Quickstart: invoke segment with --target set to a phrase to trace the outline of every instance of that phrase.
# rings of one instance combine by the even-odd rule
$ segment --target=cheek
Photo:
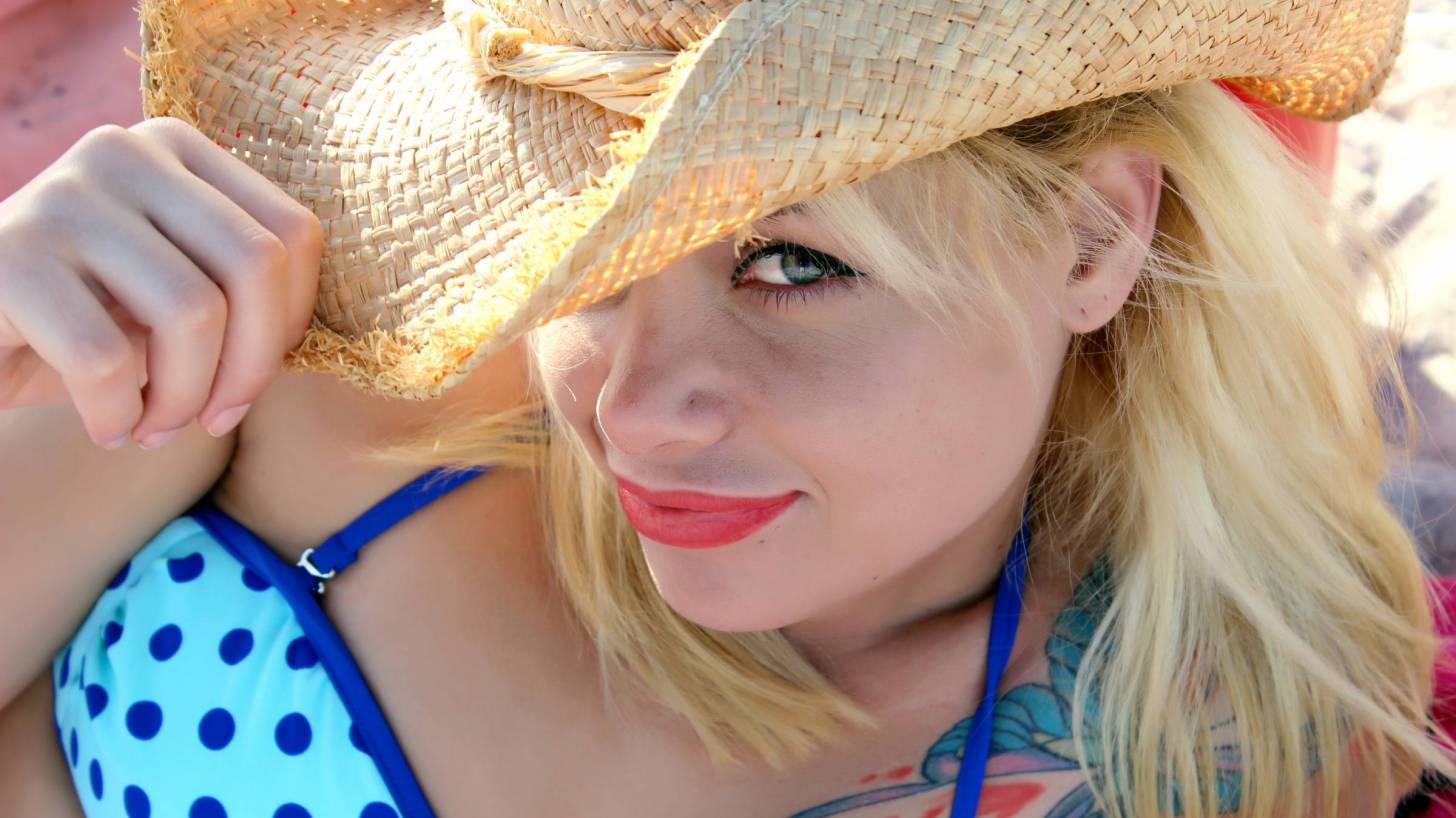
[[[1052,392],[1044,371],[1025,365],[1009,345],[949,339],[932,330],[885,337],[879,349],[864,354],[850,386],[858,399],[821,403],[815,426],[817,461],[811,467],[827,496],[835,541],[893,540],[930,546],[954,536],[979,518],[1000,498],[1034,452]]]

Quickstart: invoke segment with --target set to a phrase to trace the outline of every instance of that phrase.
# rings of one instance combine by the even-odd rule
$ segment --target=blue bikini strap
[[[993,715],[998,689],[1015,640],[1022,608],[1030,529],[1031,499],[1029,495],[1023,507],[1021,527],[1016,534],[1001,573],[993,609],[987,653],[985,689],[982,698],[973,715],[963,751],[963,757],[955,788],[950,818],[973,818],[977,813],[982,786],[991,746]]]
[[[315,581],[315,593],[323,593],[325,582],[357,560],[360,549],[375,538],[416,511],[461,485],[488,471],[490,466],[475,466],[466,469],[439,467],[426,472],[380,501],[319,545],[304,552],[297,565]]]

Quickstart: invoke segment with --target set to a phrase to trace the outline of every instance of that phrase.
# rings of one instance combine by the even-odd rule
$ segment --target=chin
[[[720,582],[713,576],[694,571],[682,570],[681,566],[664,566],[661,561],[653,559],[652,550],[670,548],[654,543],[648,546],[647,562],[657,591],[668,605],[680,616],[704,628],[717,631],[735,633],[773,630],[793,623],[795,617],[787,611],[793,605],[780,605],[761,596],[741,594],[731,583]]]

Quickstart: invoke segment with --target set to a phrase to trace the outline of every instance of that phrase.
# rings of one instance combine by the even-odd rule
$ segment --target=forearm
[[[224,471],[234,446],[235,434],[214,439],[195,423],[185,428],[171,444],[151,452],[132,445],[108,452],[90,442],[76,413],[68,406],[46,406],[0,411],[0,598],[5,600],[6,617],[0,617],[0,708],[13,699],[41,670],[81,621],[107,583],[145,541],[204,494]]]
[[[0,709],[0,803],[5,804],[5,814],[17,818],[81,818],[83,812],[61,748],[54,732],[52,691],[48,669],[35,678],[8,706]]]

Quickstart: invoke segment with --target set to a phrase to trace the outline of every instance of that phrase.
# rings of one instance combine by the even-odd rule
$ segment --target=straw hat
[[[1363,110],[1381,88],[1399,48],[1407,0],[746,0],[142,0],[144,113],[186,119],[316,212],[326,232],[315,324],[288,366],[338,374],[373,392],[413,398],[436,397],[492,353],[537,324],[584,306],[784,206],[1018,120],[1088,100],[1199,79],[1228,78],[1253,95],[1301,116],[1334,121]]]

